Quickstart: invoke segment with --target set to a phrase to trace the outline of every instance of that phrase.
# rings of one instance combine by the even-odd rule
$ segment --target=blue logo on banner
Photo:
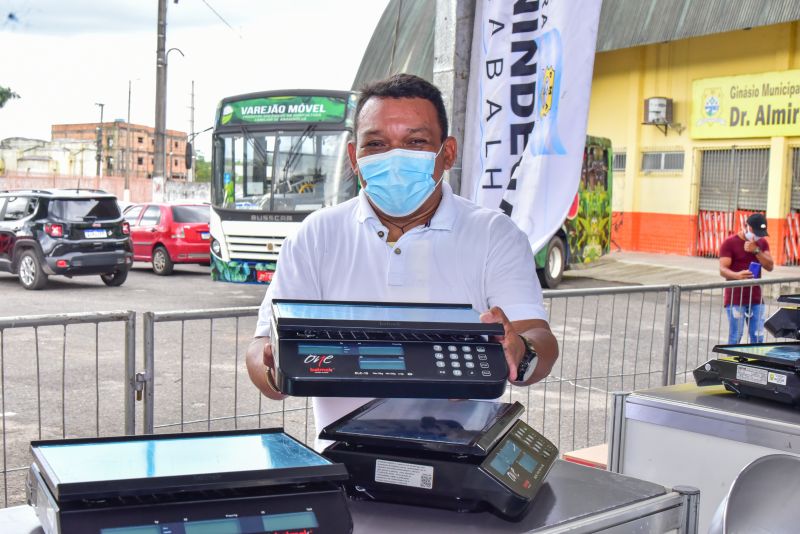
[[[560,94],[560,80],[562,69],[562,45],[560,32],[554,29],[535,39],[538,53],[537,89],[536,116],[537,121],[533,129],[532,138],[529,143],[529,148],[532,155],[564,155],[566,151],[559,137],[558,130],[558,113]]]

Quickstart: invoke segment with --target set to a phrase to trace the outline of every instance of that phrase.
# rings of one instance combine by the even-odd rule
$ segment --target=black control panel
[[[552,443],[524,422],[517,421],[511,431],[506,435],[481,464],[481,468],[490,474],[503,485],[520,496],[531,498],[536,494],[550,468],[558,455],[558,450]]]
[[[273,352],[277,365],[277,383],[282,392],[296,396],[432,398],[498,398],[505,391],[508,369],[502,346],[493,340],[492,335],[503,334],[500,325],[478,323],[478,313],[468,307],[458,306],[445,307],[395,304],[386,308],[379,304],[327,303],[290,300],[291,306],[284,306],[283,312],[314,314],[318,316],[304,320],[295,316],[281,317],[281,307],[275,307],[272,334]],[[475,323],[428,322],[445,316],[472,319]],[[387,315],[405,317],[410,320],[385,320]]]

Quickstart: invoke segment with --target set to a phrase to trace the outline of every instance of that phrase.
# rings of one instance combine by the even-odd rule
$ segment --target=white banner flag
[[[527,235],[533,250],[538,251],[560,227],[576,194],[580,178],[601,0],[477,0],[466,116],[466,125],[461,194],[485,207],[505,211]]]

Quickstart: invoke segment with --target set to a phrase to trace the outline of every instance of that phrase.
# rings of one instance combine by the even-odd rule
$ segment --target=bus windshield
[[[305,129],[285,130],[255,131],[242,127],[240,132],[216,134],[214,140],[214,173],[213,201],[215,206],[227,209],[288,212],[297,211],[307,212],[346,201],[356,195],[356,181],[347,157],[347,143],[352,135],[346,130],[323,130],[321,126],[310,124]]]

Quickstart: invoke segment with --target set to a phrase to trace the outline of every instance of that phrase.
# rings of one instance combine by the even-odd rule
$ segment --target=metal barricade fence
[[[2,439],[2,506],[24,502],[27,469],[30,464],[29,443],[34,440],[107,435],[133,434],[135,429],[135,395],[133,379],[135,366],[135,312],[120,311],[0,318],[0,432]]]
[[[262,396],[249,380],[243,356],[253,336],[258,307],[248,307],[182,312],[146,312],[143,317],[145,371],[140,376],[144,384],[144,432],[175,432],[280,426],[308,444],[313,441],[313,427],[308,398],[288,398],[284,401],[272,401]],[[162,325],[156,333],[156,324]]]
[[[39,439],[132,433],[200,431],[280,426],[309,445],[314,437],[313,415],[307,398],[272,401],[263,397],[249,381],[243,357],[254,332],[258,307],[143,313],[144,370],[135,369],[135,313],[129,312],[70,314],[0,319],[0,423],[4,505],[23,502],[29,441]],[[721,302],[725,287],[763,286],[768,317],[778,307],[773,298],[782,293],[800,293],[800,278],[673,286],[667,285],[548,291],[544,293],[551,328],[559,343],[560,356],[548,378],[530,387],[509,386],[503,400],[520,400],[527,408],[526,419],[565,452],[605,442],[612,393],[691,381],[691,371],[711,356],[711,347],[728,339],[728,321]],[[99,328],[102,323],[123,322],[124,335]],[[142,425],[136,426],[135,398],[142,399]]]

